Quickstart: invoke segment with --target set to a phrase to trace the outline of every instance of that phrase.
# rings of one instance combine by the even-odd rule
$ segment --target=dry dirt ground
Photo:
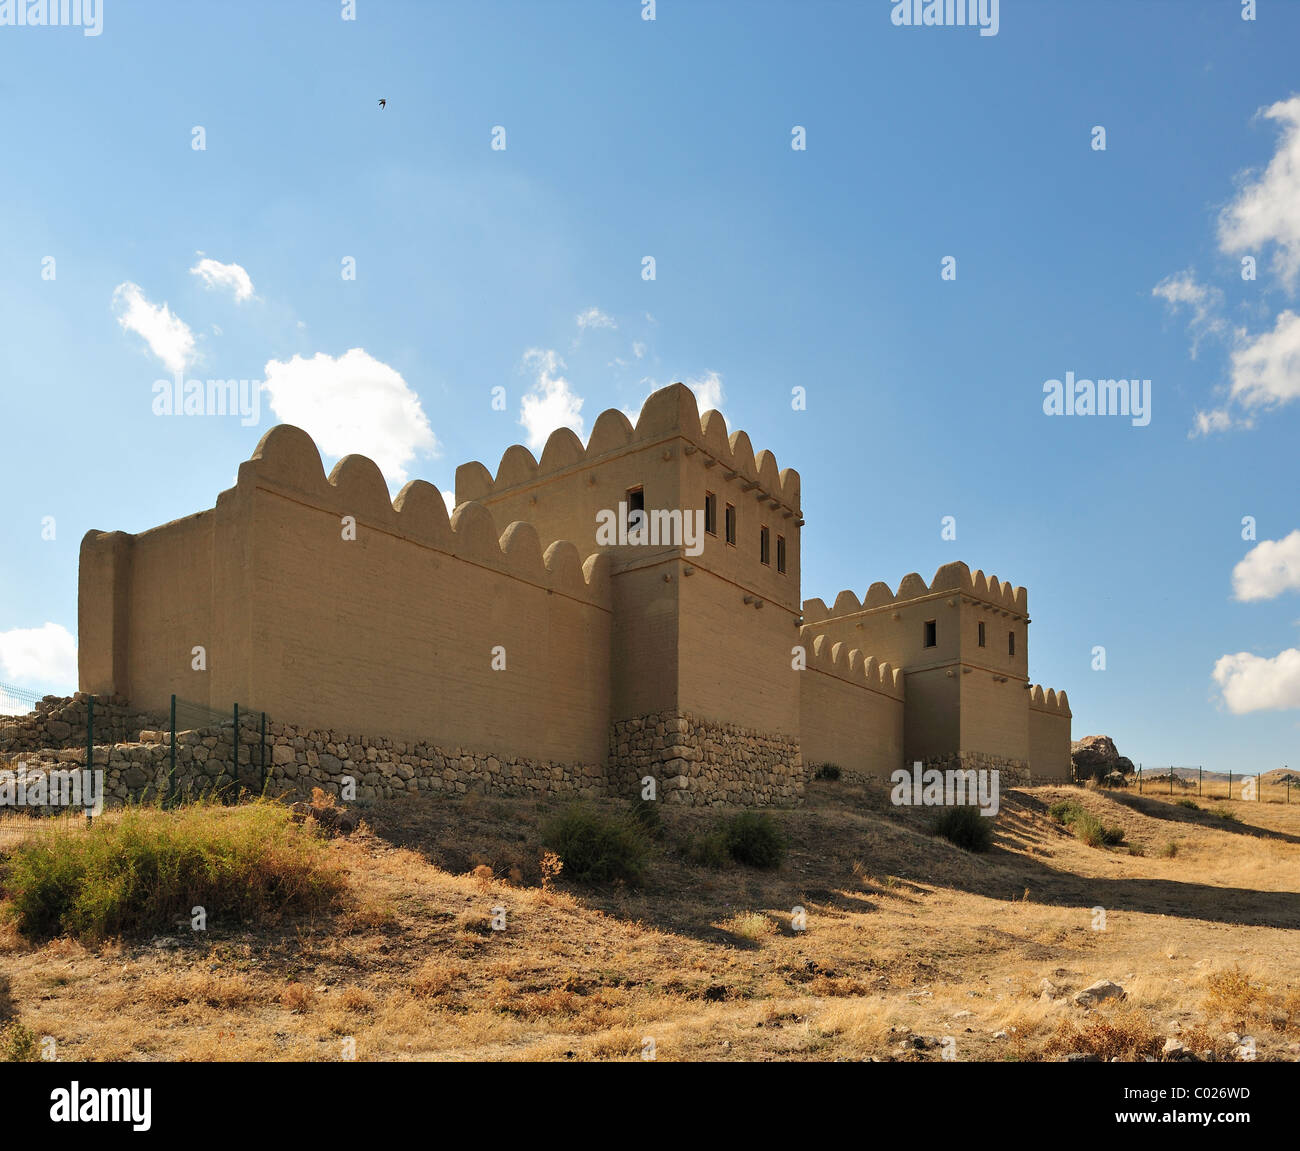
[[[1251,1037],[1258,1060],[1300,1059],[1300,805],[1231,802],[1236,823],[1153,796],[1045,787],[1004,793],[994,850],[971,855],[931,835],[932,810],[891,807],[886,788],[817,781],[802,809],[775,813],[791,844],[776,872],[691,865],[683,849],[721,817],[718,811],[669,810],[641,887],[540,884],[541,825],[557,805],[479,796],[409,799],[366,809],[360,831],[329,844],[350,874],[346,906],[325,918],[248,932],[209,909],[209,931],[92,947],[61,939],[35,948],[7,926],[0,935],[0,1013],[55,1041],[65,1060],[590,1060],[656,1058],[660,1060],[890,1059],[1035,1060],[1086,1052],[1129,1059],[1159,1058],[1167,1036],[1231,1059],[1238,1037]],[[1089,848],[1048,817],[1047,807],[1070,797],[1126,833],[1122,847]],[[1121,983],[1127,998],[1084,1009],[1072,994],[1101,978]],[[791,926],[795,907],[806,909],[806,929]]]

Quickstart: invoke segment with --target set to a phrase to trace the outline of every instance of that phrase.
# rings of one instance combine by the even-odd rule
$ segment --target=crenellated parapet
[[[1032,685],[1029,690],[1029,704],[1030,708],[1041,712],[1066,718],[1072,717],[1067,694],[1064,690],[1059,693],[1052,689],[1044,689],[1039,685]]]
[[[573,543],[560,539],[544,546],[533,524],[516,520],[500,531],[491,511],[479,502],[462,502],[450,516],[438,487],[420,479],[408,482],[393,501],[381,470],[370,458],[356,454],[343,457],[326,476],[317,446],[305,431],[288,424],[275,426],[264,435],[249,460],[240,465],[236,487],[220,496],[218,503],[259,490],[278,492],[316,509],[354,518],[359,526],[380,530],[457,558],[505,573],[531,584],[606,608],[610,607],[609,557],[593,553],[584,560]]]
[[[830,608],[820,597],[804,600],[802,609],[805,623],[811,624],[903,603],[929,595],[956,593],[964,597],[1015,615],[1024,615],[1027,611],[1027,593],[1025,587],[1014,587],[1008,582],[1002,582],[995,576],[986,577],[980,569],[972,573],[967,564],[957,561],[940,566],[929,584],[916,572],[904,576],[896,592],[883,582],[874,582],[860,601],[852,590],[841,591]]]
[[[515,443],[504,451],[495,476],[479,461],[469,461],[456,470],[457,499],[485,501],[506,492],[588,466],[610,456],[650,447],[676,437],[686,440],[685,454],[699,456],[708,468],[720,467],[725,475],[743,480],[759,497],[773,500],[800,515],[800,476],[793,468],[779,469],[774,455],[765,449],[755,453],[745,431],[729,432],[723,415],[714,409],[700,415],[694,391],[679,382],[657,391],[646,399],[635,425],[621,410],[609,409],[598,415],[585,448],[576,433],[565,427],[550,433],[539,462],[526,447]]]
[[[807,668],[829,674],[855,685],[879,692],[901,701],[904,697],[904,678],[902,670],[869,656],[843,642],[838,642],[823,634],[809,635],[804,628],[800,633],[805,646]]]

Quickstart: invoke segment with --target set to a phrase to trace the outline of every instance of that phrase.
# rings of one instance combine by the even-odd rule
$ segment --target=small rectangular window
[[[642,487],[627,490],[627,502],[629,517],[633,512],[640,511],[644,511],[645,506],[644,491]]]
[[[1008,632],[1008,652],[1010,656],[1015,656],[1015,635],[1014,631]]]
[[[778,534],[777,539],[777,569],[779,573],[786,573],[786,541],[784,536]]]
[[[928,648],[936,646],[937,642],[937,620],[925,621],[925,639],[924,646]]]
[[[986,627],[985,622],[981,621],[978,624],[978,646],[982,647],[986,647]]]
[[[760,526],[760,562],[765,565],[770,565],[770,538],[769,529],[766,525]]]
[[[725,508],[725,524],[726,542],[734,546],[736,543],[736,509],[734,505],[727,504]]]
[[[706,492],[704,509],[705,517],[705,531],[709,534],[716,536],[717,532],[716,515],[716,508],[717,498],[715,493]]]

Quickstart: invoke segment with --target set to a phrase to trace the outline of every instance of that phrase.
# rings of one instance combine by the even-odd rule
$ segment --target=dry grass
[[[166,938],[28,941],[9,926],[0,929],[0,1027],[22,1053],[26,1035],[55,1037],[62,1059],[338,1060],[353,1042],[358,1060],[640,1060],[651,1042],[657,1060],[874,1058],[938,1061],[946,1049],[959,1060],[1039,1060],[1086,1050],[1104,1058],[1158,1058],[1166,1037],[1230,1058],[1229,1030],[1254,1038],[1260,1059],[1295,1059],[1300,1022],[1300,805],[1233,803],[1241,822],[1228,823],[1157,798],[1053,787],[1005,793],[993,851],[974,857],[931,835],[929,812],[891,808],[885,790],[839,783],[811,785],[805,808],[775,814],[790,845],[777,870],[692,865],[687,850],[717,822],[716,812],[668,809],[640,886],[580,884],[545,861],[540,830],[556,808],[535,801],[485,798],[402,800],[367,811],[367,828],[325,846],[347,890],[335,910],[254,929],[212,913],[206,933],[175,926]],[[1048,804],[1071,798],[1146,854],[1090,848],[1046,816]],[[1123,984],[1126,1000],[1084,1010],[1071,995],[1101,977]],[[796,905],[806,909],[806,931],[791,928]],[[1177,858],[1162,857],[1161,846],[1177,841]],[[501,907],[505,930],[491,929]]]

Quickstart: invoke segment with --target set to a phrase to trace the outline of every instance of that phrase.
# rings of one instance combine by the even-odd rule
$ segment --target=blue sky
[[[354,450],[377,457],[393,484],[419,476],[450,492],[456,466],[570,421],[584,436],[605,407],[635,408],[652,388],[683,379],[804,479],[803,596],[824,598],[958,559],[1030,589],[1032,679],[1070,692],[1075,735],[1108,732],[1134,761],[1257,771],[1300,761],[1300,524],[1296,454],[1300,388],[1300,76],[1300,5],[1261,0],[1251,22],[1237,0],[1001,2],[996,36],[968,27],[896,27],[892,1],[745,3],[663,0],[646,21],[642,1],[406,3],[357,0],[355,21],[334,0],[174,4],[104,0],[102,30],[0,26],[0,370],[7,486],[0,518],[0,680],[40,690],[73,688],[77,545],[88,528],[139,531],[211,505],[269,425],[286,420],[308,428],[329,458]],[[1151,380],[1150,420],[1044,414],[1043,384],[1073,376]],[[187,378],[264,380],[259,417],[155,415],[154,384],[180,368]],[[941,539],[942,516],[956,517],[957,540]],[[806,388],[807,410],[792,410],[792,387]],[[492,388],[506,389],[507,411],[492,410]]]

